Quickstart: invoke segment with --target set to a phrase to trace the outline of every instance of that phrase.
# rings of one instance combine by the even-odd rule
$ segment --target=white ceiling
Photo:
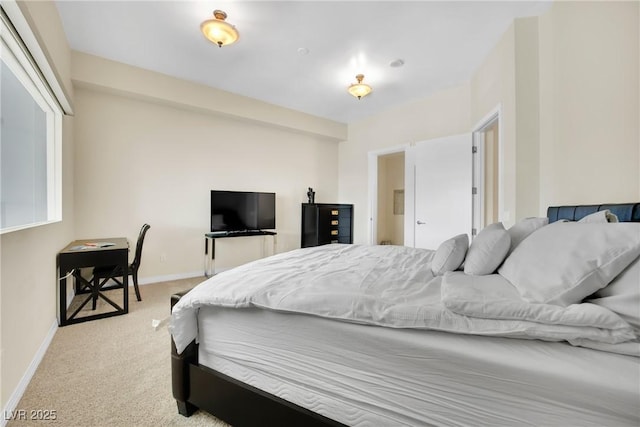
[[[392,107],[425,97],[441,89],[467,81],[516,17],[539,15],[549,7],[550,1],[233,1],[81,1],[57,0],[57,5],[69,43],[72,49],[155,71],[344,123],[352,122]],[[214,9],[222,9],[228,13],[227,22],[234,24],[240,33],[240,40],[235,44],[220,48],[205,39],[199,29],[200,23],[211,16]],[[373,93],[359,101],[345,90],[359,72],[365,74],[364,82],[373,86]],[[405,65],[396,69],[388,64],[401,58]],[[299,54],[299,48],[308,49],[308,55]]]

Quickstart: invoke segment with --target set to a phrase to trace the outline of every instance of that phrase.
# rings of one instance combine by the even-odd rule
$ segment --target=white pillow
[[[454,271],[459,268],[464,260],[469,244],[467,234],[460,234],[442,243],[438,248],[432,260],[431,267],[433,274],[437,276],[443,274],[448,271]]]
[[[638,331],[640,331],[640,258],[636,258],[629,266],[608,285],[597,292],[590,297],[591,299],[584,301],[605,307],[619,315],[624,320],[634,327]]]
[[[469,248],[464,265],[464,270],[465,274],[482,275],[492,274],[498,268],[505,258],[510,248],[511,240],[509,233],[504,228],[503,224],[499,222],[485,227],[473,240]]]
[[[617,223],[618,219],[616,215],[612,213],[608,209],[600,211],[587,215],[577,222],[584,223],[590,223],[594,222],[599,223],[605,223],[610,222]]]
[[[550,220],[546,217],[529,217],[521,220],[507,230],[511,238],[511,245],[508,254],[510,254],[525,238],[538,229],[548,224]]]
[[[535,303],[545,303],[565,306],[580,302],[586,297],[605,286],[632,262],[640,253],[640,223],[592,223],[556,222],[533,233],[518,246],[499,269],[499,273],[513,284],[525,300]]]

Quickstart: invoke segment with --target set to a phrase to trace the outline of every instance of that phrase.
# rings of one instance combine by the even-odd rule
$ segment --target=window
[[[62,112],[39,68],[6,16],[2,14],[1,26],[0,67],[0,232],[4,233],[61,220],[61,146]]]

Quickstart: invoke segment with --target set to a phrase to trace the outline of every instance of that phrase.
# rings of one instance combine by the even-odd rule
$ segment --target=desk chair
[[[124,275],[120,268],[116,266],[105,266],[103,267],[95,267],[93,270],[93,275],[94,289],[109,289],[123,287],[123,281],[118,278],[123,278]],[[151,226],[147,224],[144,224],[141,229],[137,241],[134,259],[131,264],[129,264],[126,275],[132,275],[136,296],[138,301],[141,301],[141,299],[138,282],[138,270],[140,266],[143,244],[146,233]],[[113,280],[118,284],[107,288],[102,288],[102,285],[109,279]],[[94,308],[95,310],[96,298],[93,302]]]

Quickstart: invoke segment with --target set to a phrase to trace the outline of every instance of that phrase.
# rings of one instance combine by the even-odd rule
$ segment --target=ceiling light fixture
[[[357,83],[354,83],[349,86],[348,91],[350,94],[359,99],[369,94],[373,90],[369,85],[362,83],[364,76],[363,74],[357,74],[356,77]]]
[[[238,32],[234,26],[226,22],[227,14],[221,10],[214,10],[213,14],[214,17],[203,22],[200,27],[202,32],[206,38],[220,47],[231,44],[238,40],[239,36]]]

